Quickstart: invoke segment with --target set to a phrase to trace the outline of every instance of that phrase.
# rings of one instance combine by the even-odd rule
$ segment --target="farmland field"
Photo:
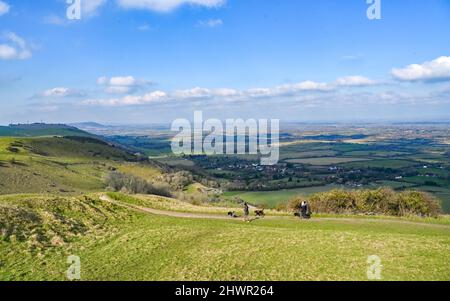
[[[287,203],[291,199],[296,196],[308,196],[315,193],[319,192],[328,191],[334,189],[343,188],[342,186],[332,185],[327,186],[323,186],[303,188],[292,189],[273,191],[247,192],[228,192],[223,195],[225,197],[238,197],[252,204],[259,205],[265,205],[270,208],[274,208],[277,204],[282,203]]]
[[[366,161],[357,162],[353,162],[345,163],[345,166],[349,167],[358,168],[401,168],[420,165],[419,164],[421,163],[411,161],[403,160],[373,160],[369,161],[365,160]]]
[[[337,157],[323,157],[319,158],[315,158],[295,159],[290,159],[285,161],[289,163],[301,164],[305,164],[323,166],[329,166],[329,165],[345,163],[363,161],[369,161],[366,159],[353,158]]]

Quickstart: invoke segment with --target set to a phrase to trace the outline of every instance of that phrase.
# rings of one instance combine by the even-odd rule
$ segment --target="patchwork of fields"
[[[407,140],[400,129],[374,129],[371,134],[358,139],[347,139],[345,135],[341,136],[325,135],[301,137],[293,134],[281,142],[280,161],[276,167],[253,166],[259,163],[259,159],[251,156],[229,156],[223,159],[214,157],[197,157],[193,156],[175,157],[169,155],[157,160],[175,167],[184,168],[222,180],[230,192],[224,193],[223,198],[236,197],[254,204],[263,204],[271,208],[280,203],[284,203],[296,195],[307,196],[312,193],[325,191],[335,188],[350,189],[373,188],[384,186],[399,190],[413,189],[430,193],[440,200],[445,213],[450,213],[450,146],[436,138],[449,133],[442,128],[431,128],[426,131],[418,130]],[[349,134],[354,130],[347,130]]]

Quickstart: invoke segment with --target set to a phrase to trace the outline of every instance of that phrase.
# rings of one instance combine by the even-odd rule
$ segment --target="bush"
[[[163,184],[152,184],[141,178],[134,176],[114,171],[109,173],[106,178],[105,181],[108,188],[114,191],[118,192],[118,191],[135,194],[151,194],[168,197],[171,197],[172,195],[168,186]]]
[[[194,182],[193,177],[191,173],[185,171],[181,171],[181,172],[166,174],[159,176],[159,179],[161,182],[168,183],[173,189],[178,190],[182,190]]]
[[[275,207],[275,210],[279,212],[286,211],[288,211],[288,204],[284,202],[282,202],[278,203]]]
[[[319,193],[310,196],[308,201],[312,211],[317,213],[340,214],[364,214],[400,216],[408,216],[413,215],[427,217],[437,217],[442,211],[440,204],[437,200],[430,195],[426,193],[414,191],[408,191],[397,193],[389,188],[380,188],[375,190],[357,190],[353,191],[333,190],[329,192]],[[304,198],[293,198],[288,205],[288,209],[297,212]]]
[[[296,198],[294,198],[290,200],[286,206],[286,209],[289,211],[295,212],[299,211],[301,207],[301,203],[304,201],[306,201],[304,198],[300,197]]]
[[[439,202],[430,195],[426,193],[422,192],[412,191],[407,191],[399,194],[398,199],[398,204],[399,212],[401,216],[410,215],[418,215],[426,217],[430,216],[435,217],[439,215],[442,212],[441,207]]]

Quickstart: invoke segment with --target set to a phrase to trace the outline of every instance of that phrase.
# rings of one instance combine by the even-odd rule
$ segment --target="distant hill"
[[[12,124],[8,126],[0,126],[0,136],[7,137],[29,137],[52,136],[74,136],[91,137],[95,137],[95,136],[87,132],[81,130],[75,127],[62,124],[53,124],[35,123],[33,124]]]
[[[112,144],[94,137],[72,136],[50,136],[45,137],[0,137],[0,194],[29,193],[50,193],[77,194],[95,191],[101,191],[105,189],[104,177],[113,170],[125,171],[131,174],[135,172],[146,175],[159,173],[157,166],[134,155],[123,149]]]
[[[99,123],[93,122],[83,122],[79,123],[74,123],[69,125],[78,128],[107,128],[108,126]]]

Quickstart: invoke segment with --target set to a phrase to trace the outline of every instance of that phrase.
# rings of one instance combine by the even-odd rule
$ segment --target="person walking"
[[[302,202],[299,209],[300,209],[299,212],[299,216],[302,220],[303,219],[305,215],[305,211],[306,203],[307,202],[303,201]]]
[[[303,219],[310,219],[311,217],[311,213],[309,204],[305,201],[304,200],[301,204],[300,211],[300,217]]]
[[[245,221],[249,221],[249,213],[250,215],[249,207],[247,203],[248,202],[244,202],[244,219]]]

